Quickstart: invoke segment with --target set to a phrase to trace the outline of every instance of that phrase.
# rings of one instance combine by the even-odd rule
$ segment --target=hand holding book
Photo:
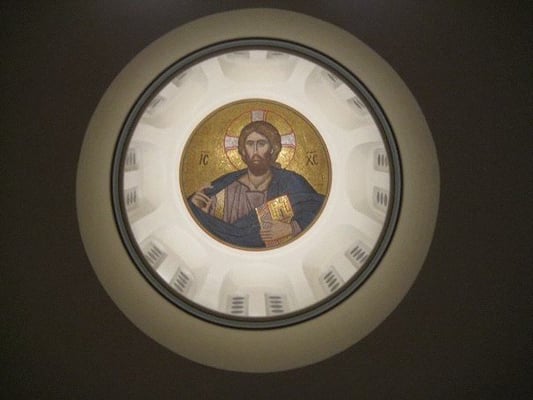
[[[260,234],[261,238],[265,243],[267,248],[279,244],[285,240],[289,239],[292,235],[292,224],[279,221],[273,221],[270,223],[265,223],[265,226],[261,229]]]
[[[265,244],[266,247],[276,246],[286,241],[292,237],[293,233],[293,228],[291,221],[294,215],[292,207],[288,196],[284,195],[269,201],[261,206],[256,208],[256,211],[261,228],[260,235]]]

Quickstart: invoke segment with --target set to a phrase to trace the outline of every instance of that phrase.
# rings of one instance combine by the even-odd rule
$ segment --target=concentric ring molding
[[[439,179],[437,156],[432,138],[422,113],[412,95],[401,79],[384,60],[352,35],[332,25],[310,17],[287,11],[267,9],[249,9],[213,15],[192,22],[172,31],[150,45],[131,61],[117,77],[102,98],[90,122],[80,156],[77,179],[77,207],[81,234],[88,256],[100,281],[116,304],[136,326],[165,347],[196,362],[223,369],[252,372],[264,372],[291,369],[320,361],[351,346],[369,333],[390,314],[410,288],[421,268],[431,242],[438,209]],[[139,96],[156,76],[179,59],[199,49],[218,42],[249,37],[259,37],[285,40],[312,48],[330,57],[348,69],[364,83],[385,112],[395,134],[401,159],[404,184],[400,214],[395,234],[380,264],[364,284],[344,302],[320,316],[302,323],[282,328],[265,330],[246,330],[223,327],[193,317],[165,300],[141,275],[129,257],[122,243],[114,219],[110,186],[111,169],[117,137],[128,114]]]

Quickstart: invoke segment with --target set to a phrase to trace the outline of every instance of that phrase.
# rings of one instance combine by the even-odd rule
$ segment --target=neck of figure
[[[252,190],[257,190],[267,181],[271,179],[272,173],[270,167],[264,174],[258,175],[254,175],[248,168],[248,180]]]

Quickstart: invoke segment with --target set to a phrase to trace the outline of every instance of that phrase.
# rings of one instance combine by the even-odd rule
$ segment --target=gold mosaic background
[[[276,126],[282,136],[294,133],[296,147],[284,146],[279,155],[277,161],[284,168],[296,172],[305,177],[317,192],[327,196],[330,187],[331,167],[327,149],[320,135],[316,129],[308,120],[295,110],[283,104],[267,100],[255,100],[244,100],[228,104],[214,111],[201,122],[192,133],[183,152],[179,173],[180,184],[183,194],[187,197],[224,174],[247,167],[239,156],[237,148],[226,149],[225,144],[226,135],[236,145],[237,139],[242,128],[252,120],[252,111],[264,111],[265,120]]]

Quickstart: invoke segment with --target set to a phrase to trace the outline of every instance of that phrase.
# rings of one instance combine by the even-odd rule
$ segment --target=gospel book
[[[287,223],[291,223],[294,213],[290,201],[287,195],[284,195],[268,201],[264,204],[256,208],[255,209],[261,228],[265,228],[272,221],[279,221]],[[280,245],[290,239],[292,235],[288,235],[288,236],[274,240],[266,241],[265,243],[266,247],[271,247]]]

